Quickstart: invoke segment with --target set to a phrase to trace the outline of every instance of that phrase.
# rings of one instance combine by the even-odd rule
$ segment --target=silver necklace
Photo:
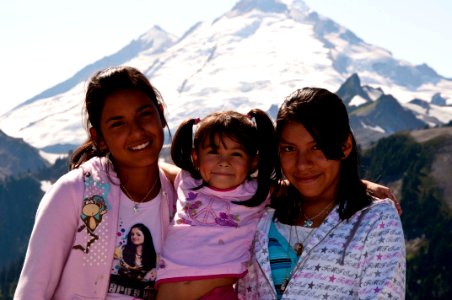
[[[130,200],[132,200],[134,203],[133,209],[136,214],[139,210],[139,204],[140,204],[146,200],[154,189],[156,185],[159,180],[159,176],[157,175],[156,179],[151,187],[147,192],[145,196],[140,200],[142,201],[135,201],[134,199],[124,185],[122,183],[120,186],[122,190]]]
[[[310,231],[304,239],[300,243],[298,235],[298,230],[296,226],[295,225],[295,229],[297,241],[293,246],[294,251],[295,251],[297,256],[299,257],[302,253],[303,252],[305,243],[309,238],[312,234],[317,228],[313,229],[310,230]],[[292,228],[293,227],[291,224],[290,231],[290,235],[291,237]]]
[[[314,220],[321,216],[324,212],[328,210],[335,202],[333,199],[324,209],[323,209],[316,215],[314,217],[310,217],[305,214],[304,209],[303,211],[303,215],[305,219],[304,223],[303,221],[303,226],[309,228],[313,226],[314,222]]]
[[[323,240],[329,236],[340,224],[342,224],[343,220],[339,220],[341,221],[337,223],[325,234],[323,236],[315,245],[313,245],[311,249],[310,248],[306,254],[306,255],[302,261],[298,261],[296,266],[295,267],[291,272],[284,280],[281,286],[280,290],[284,293],[285,289],[286,291],[287,286],[291,279],[293,274],[294,274],[299,270],[303,268],[306,263],[309,259],[312,251],[319,245],[323,242]],[[317,229],[316,227],[313,231]]]
[[[318,228],[313,228],[301,242],[299,240],[297,227],[295,226],[297,241],[292,247],[298,257],[300,257],[303,252],[304,248],[305,242],[307,242],[309,238],[317,229]],[[282,292],[284,292],[290,279],[292,273],[286,272],[286,273],[285,277],[281,285],[280,290]],[[289,238],[288,244],[289,244],[287,255],[289,258],[289,247],[291,247],[292,233],[293,225],[290,225]]]

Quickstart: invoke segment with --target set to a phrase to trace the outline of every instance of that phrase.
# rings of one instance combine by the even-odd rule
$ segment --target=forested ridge
[[[440,154],[448,153],[450,162],[452,155],[452,135],[440,136],[423,143],[418,143],[408,134],[398,134],[380,140],[375,146],[365,152],[362,159],[364,175],[371,180],[377,180],[381,183],[393,187],[401,204],[403,211],[401,217],[406,241],[407,253],[407,299],[452,299],[452,287],[449,282],[452,277],[452,262],[449,257],[452,252],[452,234],[451,195],[444,192],[447,187],[441,185],[433,178],[444,176],[448,174],[433,174],[432,166]]]

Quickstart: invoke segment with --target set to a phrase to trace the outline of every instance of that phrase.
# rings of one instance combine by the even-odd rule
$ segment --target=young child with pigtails
[[[181,169],[174,181],[177,194],[177,212],[173,222],[170,226],[158,264],[157,279],[158,299],[238,299],[232,285],[247,272],[246,264],[250,258],[250,249],[258,221],[269,201],[274,174],[274,166],[277,155],[273,122],[265,112],[259,109],[253,109],[246,115],[231,111],[212,113],[203,120],[195,119],[188,119],[181,124],[174,137],[171,150],[172,161]]]

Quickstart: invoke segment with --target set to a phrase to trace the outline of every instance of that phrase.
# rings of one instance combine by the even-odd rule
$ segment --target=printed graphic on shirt
[[[81,250],[86,253],[89,253],[90,246],[100,237],[95,232],[95,231],[102,221],[104,214],[106,214],[109,209],[108,201],[105,200],[109,190],[109,185],[106,183],[102,183],[93,179],[90,173],[86,172],[84,175],[85,185],[83,204],[80,217],[84,224],[78,228],[78,233],[86,229],[86,232],[89,237],[85,245],[80,244],[73,246],[73,249]]]
[[[182,202],[183,208],[183,212],[179,214],[176,223],[180,224],[201,225],[212,226],[216,225],[218,226],[237,227],[240,221],[239,214],[231,214],[231,204],[227,201],[223,201],[221,199],[210,196],[206,196],[205,199],[198,199],[199,194],[194,192],[189,192],[184,202]]]
[[[133,225],[127,231],[120,222],[120,229],[118,232],[119,243],[115,250],[114,257],[115,260],[110,278],[109,293],[116,293],[142,299],[155,299],[156,293],[154,286],[156,274],[156,252],[154,247],[152,235],[148,227],[141,223],[137,223]]]

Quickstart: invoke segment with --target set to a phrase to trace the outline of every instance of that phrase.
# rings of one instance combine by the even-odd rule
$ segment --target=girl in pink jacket
[[[160,252],[167,230],[174,205],[174,189],[159,167],[159,156],[164,140],[163,129],[166,125],[161,96],[144,75],[134,68],[126,67],[116,67],[100,71],[91,78],[88,85],[85,100],[89,138],[86,143],[75,151],[71,159],[71,171],[59,179],[46,194],[39,205],[24,264],[15,294],[14,299],[35,300],[62,299],[155,299],[156,256]]]
[[[177,176],[175,182],[177,194],[177,214],[169,229],[157,270],[158,299],[237,299],[232,285],[246,273],[246,266],[250,256],[250,249],[257,224],[268,201],[276,154],[273,123],[266,113],[258,109],[253,109],[246,115],[230,111],[211,114],[198,124],[198,120],[190,119],[182,123],[175,135],[171,151],[173,162],[183,170]],[[195,123],[199,125],[193,137],[193,127]],[[257,177],[252,176],[257,170]]]

